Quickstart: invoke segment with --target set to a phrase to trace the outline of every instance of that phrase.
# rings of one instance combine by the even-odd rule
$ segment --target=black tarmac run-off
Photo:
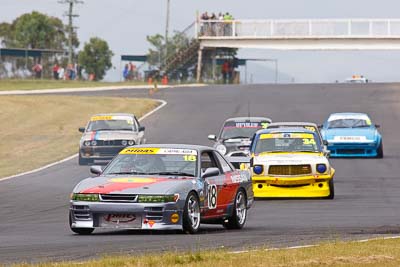
[[[253,246],[276,247],[317,243],[322,240],[357,239],[398,234],[400,230],[400,140],[398,136],[400,121],[400,85],[390,84],[361,84],[357,85],[338,84],[326,85],[276,85],[227,86],[163,89],[152,96],[169,102],[165,107],[142,122],[146,129],[148,142],[161,143],[190,143],[210,145],[206,135],[217,133],[222,121],[231,116],[247,116],[249,102],[251,115],[269,117],[276,121],[310,121],[321,123],[331,112],[368,112],[375,123],[380,124],[383,137],[385,158],[381,159],[331,159],[337,171],[335,179],[336,198],[332,200],[275,200],[257,201],[251,210],[245,228],[239,231],[227,231],[221,226],[203,226],[200,234],[192,235],[168,232],[114,231],[98,231],[90,236],[73,235],[68,226],[69,194],[75,184],[89,174],[88,167],[80,167],[75,159],[34,174],[0,182],[0,262],[35,262],[45,260],[79,260],[98,256],[106,253],[121,252],[136,253],[153,251],[199,249],[223,247],[235,250],[242,250]],[[124,90],[109,92],[91,92],[90,95],[137,97],[148,97],[148,90]],[[79,93],[86,96],[90,93]]]

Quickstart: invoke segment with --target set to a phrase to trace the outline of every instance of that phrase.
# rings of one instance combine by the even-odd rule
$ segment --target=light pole
[[[77,0],[60,0],[59,3],[64,4],[68,4],[69,8],[68,7],[68,12],[64,15],[68,17],[68,63],[71,64],[73,63],[73,31],[75,27],[73,25],[73,17],[78,17],[78,15],[74,14],[73,13],[73,8],[74,4],[83,3],[83,1]]]
[[[164,60],[164,66],[166,63],[168,52],[168,35],[169,29],[170,5],[170,0],[167,0],[166,18],[165,35],[165,43]]]

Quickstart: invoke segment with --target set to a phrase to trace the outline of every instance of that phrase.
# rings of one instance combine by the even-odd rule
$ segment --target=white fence
[[[200,20],[196,22],[195,28],[196,36],[201,39],[216,38],[232,39],[249,38],[272,38],[284,38],[288,39],[293,38],[357,38],[400,38],[400,19],[319,19],[317,20],[234,20],[230,21],[210,20]]]

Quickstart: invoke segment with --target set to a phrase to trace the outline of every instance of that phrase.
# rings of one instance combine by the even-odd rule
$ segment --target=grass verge
[[[78,127],[85,126],[90,116],[96,113],[107,112],[123,112],[134,113],[138,118],[160,104],[154,100],[144,99],[101,97],[63,96],[37,95],[33,96],[0,96],[0,120],[2,124],[0,130],[0,135],[2,139],[0,143],[0,178],[30,170],[61,159],[78,152],[79,139],[81,135],[78,131]]]
[[[146,83],[137,81],[133,82],[107,82],[75,81],[53,80],[33,80],[29,79],[25,80],[19,79],[0,79],[0,91],[26,90],[50,89],[69,88],[93,87],[114,86],[144,85],[148,83]]]
[[[159,255],[127,256],[109,256],[99,259],[81,262],[42,263],[38,265],[20,264],[14,265],[14,267],[26,267],[35,266],[48,267],[52,266],[65,267],[83,266],[92,267],[96,266],[100,267],[127,266],[125,267],[142,266],[161,266],[165,267],[176,266],[214,266],[235,267],[252,266],[275,267],[341,266],[394,267],[400,266],[400,239],[391,239],[389,240],[376,240],[362,243],[356,242],[337,242],[324,244],[314,247],[295,249],[269,250],[271,251],[261,250],[237,254],[229,253],[225,251],[212,251],[188,253],[167,253]]]

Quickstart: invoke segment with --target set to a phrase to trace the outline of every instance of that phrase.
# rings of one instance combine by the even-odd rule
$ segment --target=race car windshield
[[[265,128],[268,124],[268,122],[236,122],[232,123],[230,122],[225,124],[222,130],[220,135],[220,139],[226,140],[229,139],[242,138],[246,138],[251,139],[256,131],[260,129]]]
[[[318,141],[315,139],[313,134],[295,133],[285,133],[281,134],[262,134],[256,144],[255,151],[253,151],[257,154],[265,152],[320,152]]]
[[[159,154],[120,154],[115,158],[105,170],[103,174],[113,175],[125,175],[129,174],[171,176],[177,176],[196,177],[197,155],[179,155],[173,154],[169,155]]]
[[[86,131],[114,131],[118,130],[136,131],[136,127],[132,120],[97,120],[95,121],[91,121],[88,126]]]
[[[341,128],[358,128],[369,127],[372,125],[371,124],[368,120],[360,119],[337,119],[339,120],[334,120],[328,121],[328,129]]]

